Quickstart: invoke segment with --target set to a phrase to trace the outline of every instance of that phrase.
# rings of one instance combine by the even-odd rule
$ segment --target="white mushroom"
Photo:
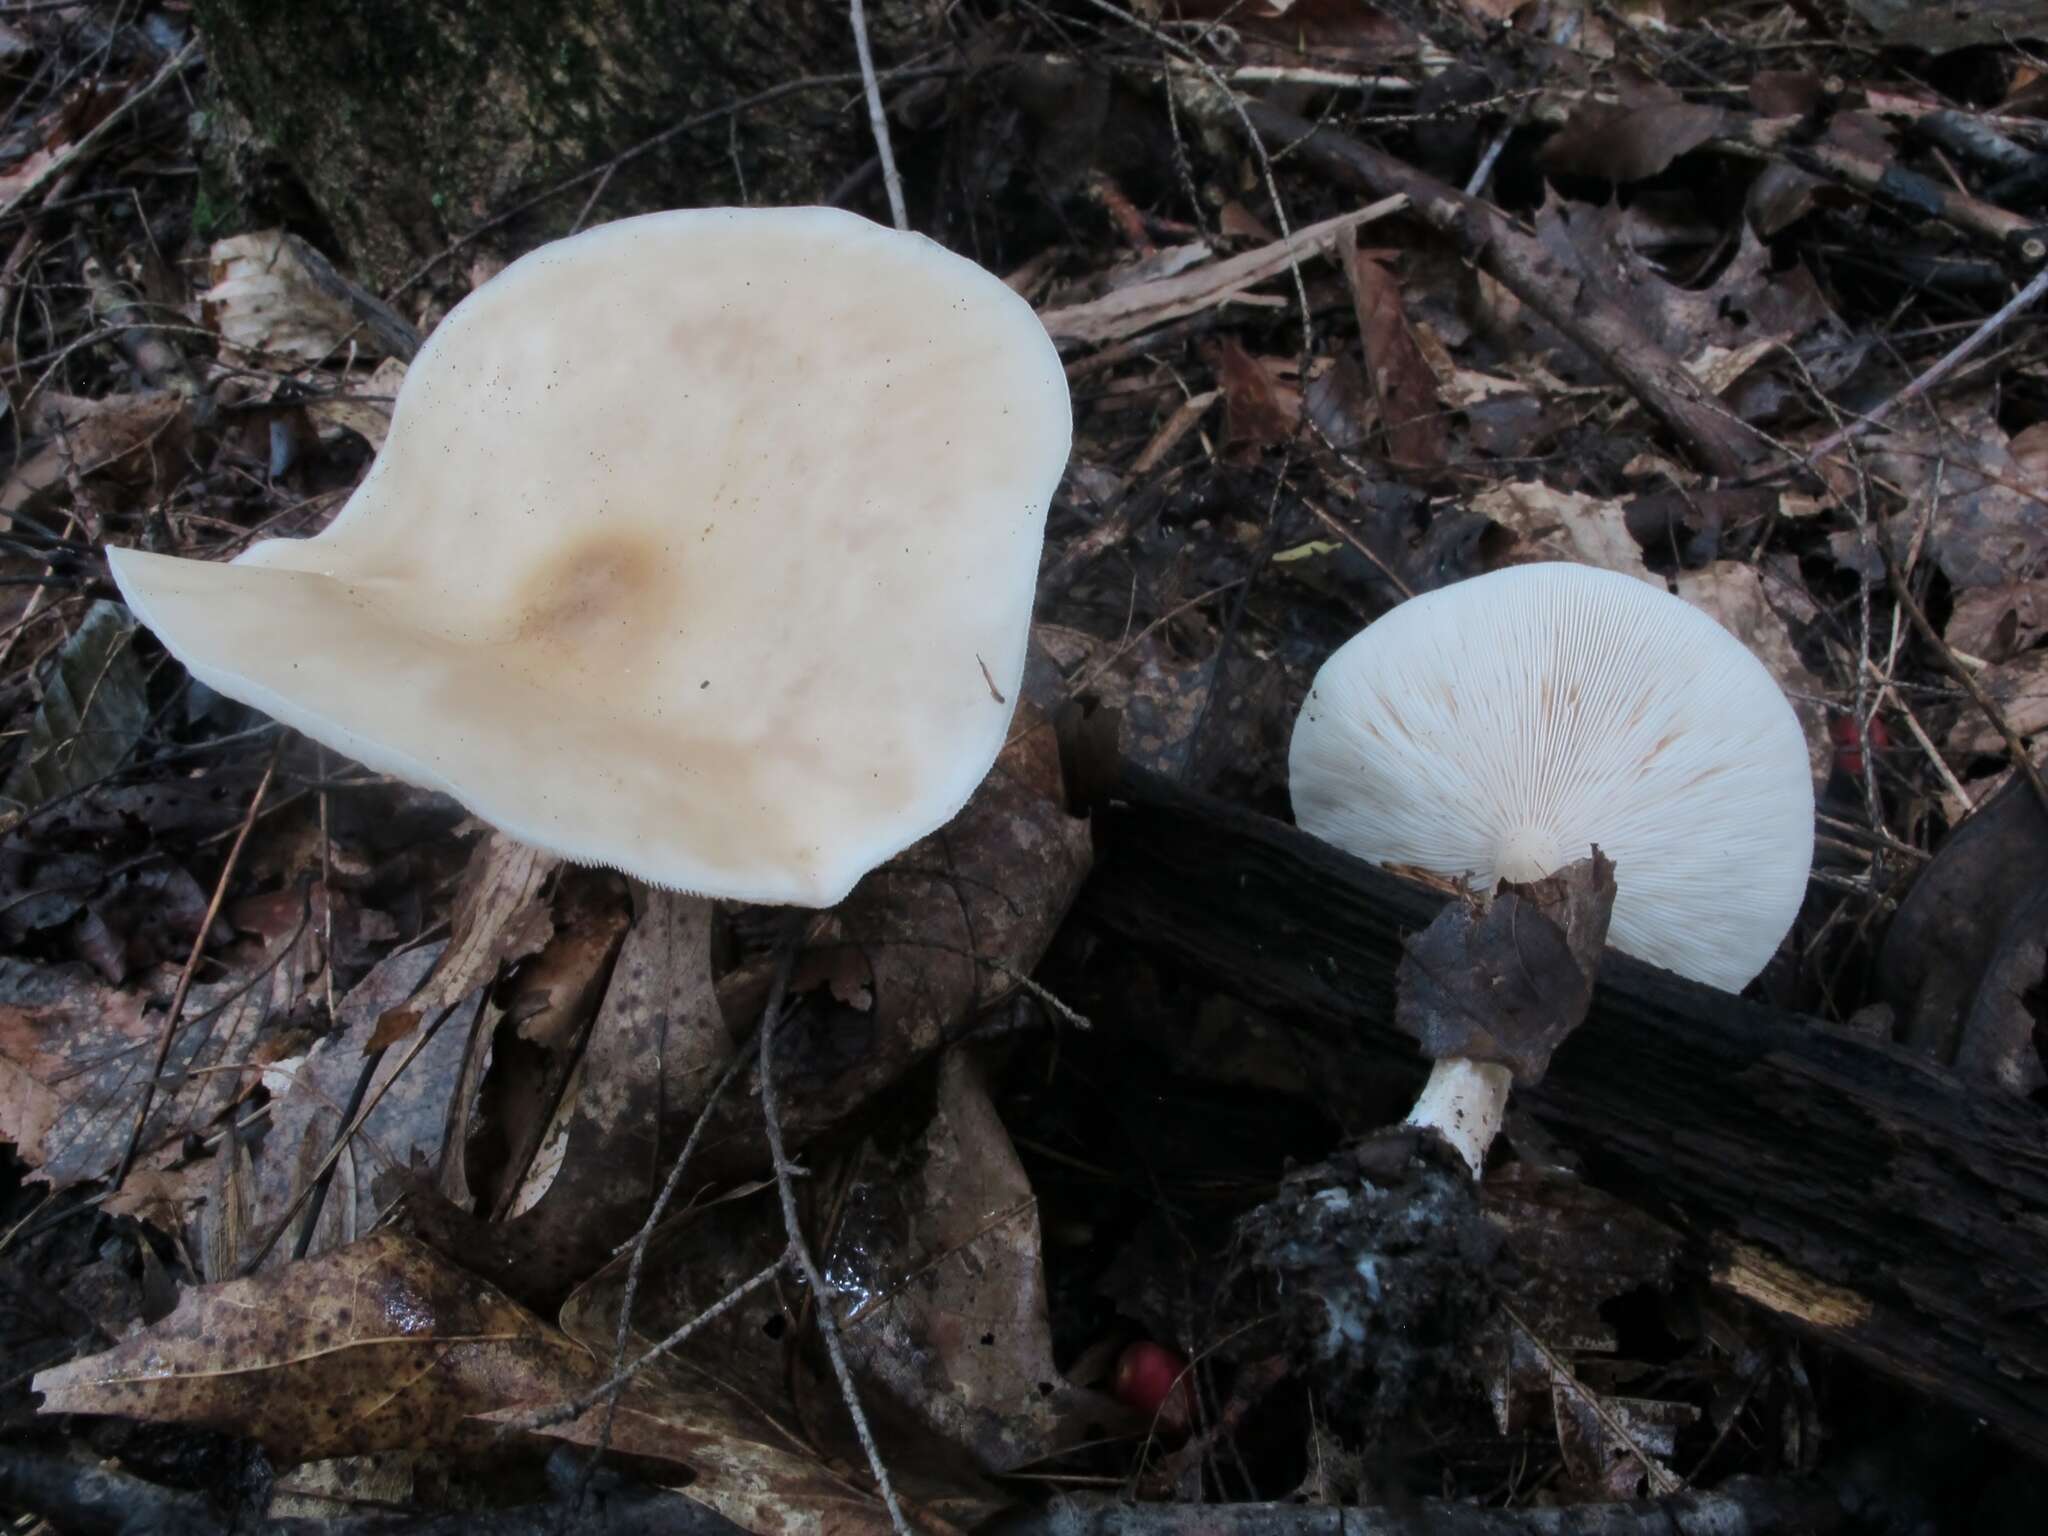
[[[1045,513],[1067,455],[1072,421],[1060,361],[1030,307],[995,277],[935,244],[829,208],[658,213],[605,226],[534,251],[467,298],[438,326],[404,381],[385,449],[346,507],[317,539],[260,543],[227,565],[110,549],[112,572],[130,606],[197,678],[380,771],[449,793],[509,834],[578,861],[611,865],[658,884],[738,899],[830,905],[870,868],[952,817],[995,760],[1019,691]]]
[[[1569,563],[1516,566],[1428,593],[1396,607],[1334,653],[1318,673],[1296,725],[1288,761],[1294,813],[1302,828],[1362,858],[1469,878],[1477,888],[1542,876],[1599,848],[1615,862],[1617,887],[1608,941],[1622,951],[1718,988],[1739,991],[1771,959],[1802,903],[1813,847],[1813,795],[1805,739],[1791,707],[1763,665],[1705,613],[1643,581]],[[1510,1078],[1505,1068],[1453,1059],[1439,1060],[1410,1121],[1443,1130],[1477,1171],[1501,1117]]]

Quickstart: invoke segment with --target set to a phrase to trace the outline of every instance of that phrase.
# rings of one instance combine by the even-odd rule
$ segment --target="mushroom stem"
[[[1487,1150],[1501,1126],[1513,1076],[1505,1066],[1458,1057],[1447,1057],[1436,1060],[1429,1078],[1405,1123],[1435,1130],[1461,1155],[1476,1180],[1482,1173]]]

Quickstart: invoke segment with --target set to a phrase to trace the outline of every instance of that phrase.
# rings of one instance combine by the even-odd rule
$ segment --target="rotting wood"
[[[1812,1020],[1712,990],[1609,950],[1590,1015],[1539,1085],[1516,1102],[1583,1159],[1593,1180],[1692,1232],[1714,1251],[1713,1279],[1807,1335],[1840,1348],[1875,1370],[1984,1421],[2030,1455],[2048,1457],[2048,1112],[2021,1097],[1987,1090],[1906,1051],[1857,1039]],[[1394,976],[1404,935],[1426,925],[1443,900],[1281,823],[1127,767],[1095,814],[1098,862],[1077,914],[1381,1070],[1422,1077],[1420,1052],[1392,1026]]]

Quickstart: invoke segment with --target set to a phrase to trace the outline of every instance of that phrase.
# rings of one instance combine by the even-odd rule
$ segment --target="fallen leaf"
[[[25,810],[106,777],[128,757],[149,721],[145,674],[132,648],[137,624],[120,603],[101,601],[91,606],[42,679],[42,701],[30,723],[22,754],[0,794],[8,809]]]
[[[2048,579],[2038,578],[1964,589],[1956,593],[1943,637],[1956,650],[1981,661],[2000,662],[2031,648],[2048,630]]]
[[[111,1175],[126,1152],[162,1030],[162,1009],[172,990],[172,977],[160,974],[130,992],[106,986],[82,965],[44,966],[0,955],[0,1136],[12,1141],[40,1178],[58,1189]],[[270,1015],[297,999],[304,976],[317,966],[318,949],[309,924],[264,950],[233,978],[194,986],[189,993],[139,1145],[143,1155],[208,1126],[239,1092],[237,1065]]]
[[[250,232],[215,242],[209,252],[211,286],[200,296],[207,322],[221,335],[226,356],[245,365],[284,357],[317,364],[351,347],[363,358],[378,356],[382,347],[349,304],[321,281],[316,267],[308,262],[304,243],[281,229]]]
[[[1625,498],[1605,499],[1577,493],[1559,491],[1539,482],[1505,482],[1470,498],[1470,509],[1488,518],[1515,537],[1517,560],[1562,560],[1620,572],[1662,587],[1662,581],[1651,573],[1628,527]]]
[[[1632,98],[1613,103],[1588,94],[1574,106],[1564,126],[1544,143],[1536,158],[1543,169],[1627,183],[1658,175],[1679,157],[1725,131],[1731,119],[1726,108],[1688,102],[1667,88],[1637,88]]]
[[[2048,651],[2034,650],[1979,673],[1976,679],[2015,734],[2026,740],[2048,728]],[[1958,760],[1976,756],[2002,756],[2008,751],[2005,740],[1985,713],[1972,702],[1965,701],[1956,724],[1943,744],[1948,757]]]
[[[1235,338],[1226,338],[1216,349],[1214,363],[1225,406],[1224,445],[1241,458],[1255,458],[1263,449],[1289,441],[1297,430],[1301,413],[1301,394],[1290,385],[1283,384],[1268,364],[1250,355]]]
[[[959,817],[864,878],[845,902],[815,920],[807,949],[850,955],[859,963],[870,1005],[854,1008],[814,992],[792,1013],[780,1038],[784,1133],[793,1146],[851,1117],[911,1069],[965,1034],[1037,964],[1087,871],[1091,849],[1087,823],[1066,813],[1056,745],[1050,728],[1020,711],[1012,740]],[[701,901],[651,892],[622,951],[587,1048],[585,1071],[564,1123],[584,1126],[531,1211],[503,1223],[483,1223],[458,1205],[415,1189],[406,1214],[418,1231],[520,1296],[554,1301],[587,1276],[634,1223],[697,1119],[711,1087],[759,1012],[767,981],[766,969],[734,973],[719,982],[715,1005],[705,1002],[707,914]],[[738,1087],[715,1110],[693,1164],[704,1182],[751,1177],[767,1165],[757,1098]],[[843,991],[857,973],[831,963],[818,969]]]
[[[1389,457],[1395,464],[1422,469],[1440,468],[1445,462],[1447,423],[1437,389],[1437,378],[1420,347],[1403,306],[1399,284],[1390,269],[1373,255],[1360,251],[1355,229],[1346,231],[1339,248],[1357,319],[1368,371],[1386,438]]]
[[[488,1443],[482,1416],[515,1405],[551,1400],[591,1381],[589,1354],[502,1295],[412,1240],[388,1231],[373,1234],[345,1249],[268,1274],[190,1289],[166,1319],[102,1353],[37,1373],[31,1387],[43,1395],[42,1413],[92,1413],[201,1427],[257,1440],[278,1460],[292,1460]]]
[[[806,1321],[788,1290],[772,1286],[756,1290],[637,1377],[622,1401],[612,1440],[614,1450],[688,1469],[687,1495],[759,1536],[884,1536],[890,1527],[884,1506],[843,1470],[864,1460],[836,1401],[836,1387],[813,1371],[811,1358],[790,1348],[789,1333]],[[756,1185],[668,1221],[648,1245],[628,1348],[633,1356],[701,1313],[784,1254],[787,1241],[775,1192]],[[958,1459],[939,1455],[928,1433],[902,1421],[886,1398],[869,1393],[867,1411],[901,1497],[964,1528],[978,1527],[1000,1502]],[[564,1303],[563,1330],[603,1362],[613,1358],[620,1298],[631,1259],[622,1255]],[[575,1444],[594,1445],[602,1415],[596,1412],[546,1432]]]
[[[350,374],[341,379],[337,393],[309,398],[301,404],[305,415],[319,427],[326,429],[345,429],[361,436],[373,451],[381,450],[388,435],[397,395],[408,366],[397,358],[385,358],[366,376]]]
[[[2048,932],[2048,890],[2040,876],[2048,861],[2048,819],[2027,783],[2010,776],[2003,788],[1983,799],[1977,810],[1952,831],[1931,863],[1915,879],[1878,948],[1877,974],[1880,991],[1895,1013],[1903,1043],[2016,1092],[2033,1092],[2048,1080],[2035,1043],[2037,1023],[2027,998],[2044,976],[2043,935]]]
[[[68,488],[107,488],[117,508],[132,500],[149,500],[164,496],[187,467],[186,455],[193,436],[192,400],[184,394],[167,391],[153,394],[117,394],[91,400],[47,392],[33,411],[35,435],[42,443],[18,463],[0,490],[0,515],[12,515],[55,498]]]
[[[1616,887],[1613,863],[1596,849],[1552,874],[1529,882],[1504,881],[1490,896],[1470,896],[1448,903],[1426,929],[1405,939],[1396,977],[1395,1025],[1418,1040],[1431,1059],[1458,1058],[1507,1066],[1521,1087],[1541,1082],[1555,1048],[1584,1020],[1604,946]]]
[[[918,1145],[892,1155],[866,1147],[841,1207],[835,1244],[820,1264],[840,1296],[842,1338],[857,1371],[878,1381],[934,1435],[968,1452],[986,1472],[1006,1472],[1096,1436],[1123,1418],[1114,1403],[1072,1385],[1055,1365],[1035,1197],[988,1093],[983,1069],[969,1052],[956,1047],[941,1058],[936,1109]]]

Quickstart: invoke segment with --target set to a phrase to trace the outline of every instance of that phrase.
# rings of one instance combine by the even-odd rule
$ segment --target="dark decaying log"
[[[1590,1177],[1692,1232],[1711,1252],[1716,1282],[1888,1376],[1977,1417],[2036,1457],[2048,1458],[2048,1113],[2026,1099],[1966,1081],[1920,1057],[1701,986],[1608,951],[1589,1019],[1557,1053],[1545,1082],[1516,1100],[1584,1161]],[[1098,863],[1078,915],[1389,1071],[1422,1076],[1416,1046],[1393,1028],[1393,977],[1403,935],[1426,925],[1442,899],[1269,819],[1127,767],[1097,811]]]

